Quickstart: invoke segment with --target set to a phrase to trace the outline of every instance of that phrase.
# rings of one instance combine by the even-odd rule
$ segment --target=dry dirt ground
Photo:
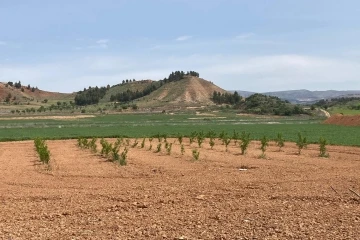
[[[312,144],[298,156],[296,146],[292,143],[287,143],[282,153],[272,144],[268,149],[266,159],[259,159],[259,143],[253,142],[246,156],[239,155],[240,151],[232,142],[228,153],[225,149],[219,142],[211,151],[206,142],[200,150],[200,161],[193,161],[191,151],[195,146],[190,147],[187,139],[185,156],[181,156],[179,144],[174,144],[171,155],[147,150],[149,146],[148,140],[145,149],[138,147],[129,149],[127,166],[121,167],[76,146],[76,140],[47,141],[52,157],[51,171],[47,170],[39,163],[32,141],[0,143],[0,239],[360,239],[360,199],[348,189],[360,193],[360,148],[329,146],[330,159],[318,157],[318,146]],[[153,146],[157,145],[157,139],[154,139]],[[247,171],[238,170],[247,167]]]
[[[332,116],[323,122],[326,124],[344,125],[346,126],[360,126],[360,115],[347,115],[337,114]]]

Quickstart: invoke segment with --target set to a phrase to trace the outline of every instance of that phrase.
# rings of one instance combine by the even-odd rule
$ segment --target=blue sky
[[[65,92],[77,91],[89,86],[100,86],[116,84],[127,78],[159,80],[167,76],[172,70],[194,70],[199,72],[200,76],[228,90],[268,91],[298,89],[321,90],[360,90],[360,1],[356,0],[175,0],[6,0],[0,0],[0,82],[16,81],[37,86],[42,89]]]

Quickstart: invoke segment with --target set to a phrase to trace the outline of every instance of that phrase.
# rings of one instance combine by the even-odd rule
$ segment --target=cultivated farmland
[[[355,147],[328,146],[329,158],[319,158],[319,145],[309,145],[299,156],[297,146],[293,143],[286,143],[281,152],[276,144],[271,142],[266,151],[266,158],[261,158],[260,142],[252,141],[245,155],[241,155],[240,147],[232,141],[228,147],[228,152],[221,141],[216,139],[212,151],[209,144],[209,139],[205,139],[200,149],[195,141],[191,146],[188,138],[183,138],[184,155],[177,138],[167,138],[167,143],[173,143],[171,155],[164,149],[157,154],[155,149],[149,150],[150,141],[146,139],[144,147],[139,145],[129,149],[127,166],[121,166],[88,149],[80,149],[76,140],[59,140],[45,141],[51,153],[50,171],[40,163],[32,141],[12,142],[0,143],[0,183],[1,195],[0,235],[7,239],[181,239],[346,239],[356,239],[360,231],[360,199],[351,190],[359,193],[360,179],[359,173],[360,159],[360,149]],[[195,148],[200,153],[199,160],[195,160],[191,154]],[[130,139],[127,144],[132,145],[136,139]],[[105,139],[114,144],[117,139]],[[154,145],[158,143],[158,139],[152,139]],[[120,151],[126,146],[122,145]]]
[[[0,142],[0,187],[1,195],[0,236],[6,239],[328,239],[356,239],[360,232],[360,156],[359,127],[323,125],[319,119],[305,118],[285,118],[234,116],[228,113],[217,113],[210,116],[198,114],[160,114],[112,115],[80,117],[58,117],[38,116],[31,119],[7,118],[0,119],[1,141],[18,140],[14,142]],[[46,159],[41,161],[42,151]]]

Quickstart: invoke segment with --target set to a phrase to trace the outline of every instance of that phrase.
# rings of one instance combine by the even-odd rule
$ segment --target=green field
[[[218,133],[225,131],[231,136],[234,130],[240,132],[245,131],[251,133],[252,139],[259,139],[265,135],[269,138],[273,139],[278,133],[282,133],[286,140],[294,142],[297,138],[297,133],[300,132],[307,137],[309,142],[317,143],[321,136],[326,138],[330,144],[339,145],[351,145],[360,146],[360,127],[352,127],[329,125],[321,124],[322,119],[313,119],[309,117],[266,117],[262,116],[256,117],[238,116],[233,113],[216,113],[216,116],[203,116],[192,114],[171,114],[132,114],[100,115],[90,118],[68,120],[30,119],[21,120],[17,119],[4,119],[0,120],[0,141],[11,141],[33,139],[37,137],[41,137],[47,139],[66,139],[82,137],[116,137],[121,136],[139,138],[152,136],[158,134],[166,134],[169,136],[175,136],[180,133],[188,137],[192,131],[204,131],[205,133],[212,130]]]
[[[356,110],[350,109],[346,107],[332,107],[327,110],[329,111],[331,115],[337,114],[350,115],[358,115],[360,114],[360,110]]]

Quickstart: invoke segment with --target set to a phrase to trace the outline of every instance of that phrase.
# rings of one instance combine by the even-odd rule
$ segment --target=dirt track
[[[258,144],[253,142],[246,157],[239,155],[239,148],[232,143],[228,153],[224,153],[225,147],[219,144],[211,151],[206,143],[200,151],[200,161],[192,162],[191,151],[186,141],[186,154],[181,156],[178,144],[174,145],[171,156],[148,151],[139,147],[129,151],[128,167],[119,167],[88,151],[78,149],[75,141],[49,141],[48,145],[54,160],[51,171],[47,171],[40,165],[31,141],[14,143],[0,143],[0,239],[360,239],[360,200],[348,190],[350,188],[360,193],[360,148],[329,146],[330,159],[317,158],[317,146],[311,144],[300,156],[296,155],[295,145],[288,143],[284,152],[277,152],[276,146],[270,146],[267,153],[268,159],[257,159],[260,152]],[[239,171],[242,164],[251,168],[246,171]],[[154,147],[158,140],[154,140]],[[333,191],[331,185],[337,192]]]

